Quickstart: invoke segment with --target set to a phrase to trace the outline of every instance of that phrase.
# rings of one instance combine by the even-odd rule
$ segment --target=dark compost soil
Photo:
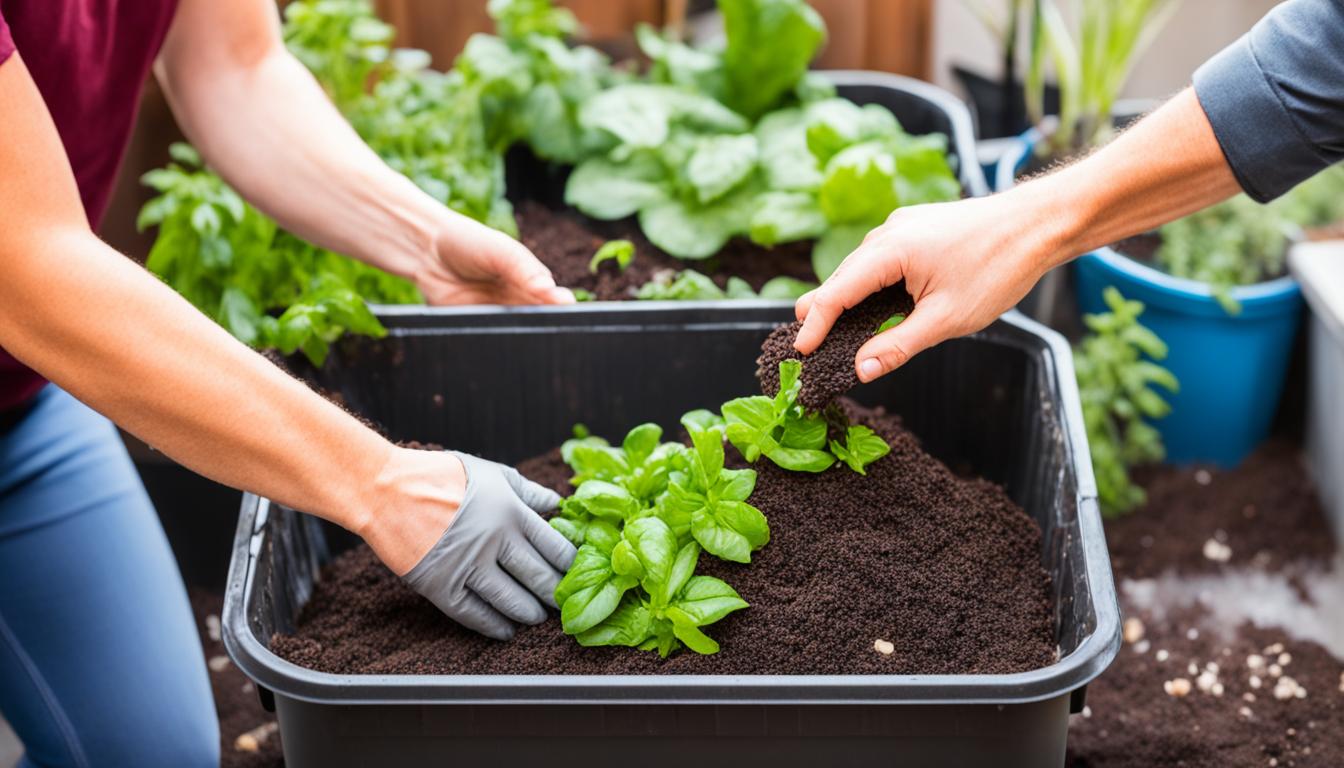
[[[701,569],[731,583],[753,607],[732,615],[709,629],[724,649],[711,657],[682,652],[662,661],[656,654],[623,648],[583,649],[561,632],[556,619],[522,629],[511,643],[497,643],[460,628],[407,588],[363,546],[344,553],[325,568],[313,596],[301,614],[296,634],[272,637],[271,650],[295,664],[334,673],[537,674],[713,674],[1008,673],[1044,667],[1055,658],[1048,576],[1040,564],[1040,528],[996,486],[984,481],[959,478],[924,451],[893,415],[845,406],[890,441],[893,452],[868,468],[867,478],[840,466],[816,475],[783,471],[758,461],[759,480],[751,501],[771,519],[772,539],[749,566],[702,558]],[[569,473],[555,451],[519,465],[524,473],[567,494]],[[873,648],[878,639],[894,643],[895,652],[886,656]]]
[[[810,259],[812,241],[803,241],[766,248],[742,238],[733,239],[713,258],[696,261],[681,260],[664,253],[645,238],[634,218],[610,222],[594,220],[572,209],[554,209],[535,201],[519,202],[515,212],[521,240],[550,269],[558,285],[590,291],[596,300],[633,300],[638,288],[660,273],[694,269],[711,277],[722,289],[730,276],[741,277],[757,291],[771,278],[782,276],[816,282]],[[636,254],[630,266],[622,272],[613,260],[600,265],[596,275],[589,271],[590,259],[602,244],[612,239],[628,239],[634,244]]]
[[[1087,714],[1072,718],[1068,764],[1074,768],[1151,768],[1170,765],[1191,768],[1237,768],[1244,766],[1338,767],[1344,764],[1344,664],[1318,643],[1295,638],[1283,627],[1217,622],[1198,601],[1140,605],[1131,593],[1135,580],[1175,575],[1181,579],[1225,578],[1237,574],[1293,580],[1293,575],[1327,567],[1335,548],[1327,523],[1304,472],[1298,450],[1288,443],[1270,442],[1235,470],[1166,467],[1146,470],[1139,479],[1149,492],[1149,504],[1128,517],[1108,522],[1107,532],[1127,623],[1127,641],[1111,668],[1089,686]],[[1285,676],[1305,690],[1304,697],[1279,698],[1274,693]],[[1186,696],[1171,695],[1184,687],[1178,680],[1191,684]],[[1209,541],[1219,542],[1227,550],[1205,549]],[[1269,665],[1283,661],[1277,675]],[[1215,599],[1228,601],[1226,589]]]
[[[804,356],[793,347],[802,325],[798,320],[775,328],[763,343],[756,375],[764,393],[772,397],[779,390],[779,363],[788,359],[802,359],[803,365],[798,401],[808,409],[819,410],[859,383],[855,370],[855,357],[860,347],[875,334],[880,325],[897,313],[908,314],[913,308],[913,302],[902,282],[872,295],[856,306],[842,313],[825,340],[812,354]]]
[[[284,764],[275,714],[266,712],[261,706],[255,686],[228,658],[221,639],[219,624],[223,600],[222,595],[192,589],[190,597],[209,670],[209,676],[219,723],[221,742],[221,768],[276,768]]]

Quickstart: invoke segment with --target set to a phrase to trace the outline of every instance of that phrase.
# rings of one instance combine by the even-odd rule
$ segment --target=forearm
[[[1240,190],[1193,90],[1186,89],[1106,146],[1063,169],[1021,185],[1003,195],[1005,205],[1018,207],[1023,210],[1022,226],[1039,226],[1044,232],[1036,257],[1043,271],[1096,248],[1151,229],[1230,197]]]
[[[171,104],[182,128],[210,164],[241,195],[294,234],[339,253],[349,255],[403,277],[414,278],[432,259],[440,233],[454,225],[455,214],[437,203],[406,178],[385,165],[343,119],[308,72],[280,46],[258,55],[249,66],[193,67],[188,75],[160,72]]]
[[[21,237],[7,236],[0,248],[5,277],[0,283],[0,346],[154,447],[192,469],[229,486],[253,491],[359,531],[373,506],[374,481],[392,450],[390,444],[235,340],[156,279],[76,225],[29,227]]]

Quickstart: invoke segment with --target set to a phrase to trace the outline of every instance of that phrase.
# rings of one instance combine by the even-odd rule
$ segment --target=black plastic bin
[[[354,542],[345,531],[250,495],[243,502],[225,601],[224,638],[231,656],[278,712],[286,758],[292,768],[315,766],[545,765],[574,766],[796,765],[1057,766],[1063,763],[1068,715],[1082,708],[1085,685],[1107,667],[1119,647],[1119,617],[1068,348],[1058,335],[1014,313],[975,336],[947,343],[918,357],[900,373],[854,391],[858,400],[891,408],[945,463],[997,481],[1038,520],[1044,532],[1041,559],[1053,577],[1059,662],[1045,668],[1013,675],[897,676],[337,676],[299,668],[268,652],[273,632],[291,630],[323,563]],[[681,413],[754,391],[754,359],[768,330],[789,315],[774,306],[694,307],[655,311],[629,305],[599,318],[582,313],[537,310],[459,309],[384,314],[391,335],[382,341],[351,340],[340,346],[320,377],[354,409],[384,424],[394,438],[433,440],[510,462],[553,448],[579,421],[608,436],[650,419],[672,428]]]

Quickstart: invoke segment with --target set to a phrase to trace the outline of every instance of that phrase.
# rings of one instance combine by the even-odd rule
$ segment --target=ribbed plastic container
[[[923,353],[900,373],[854,391],[859,400],[898,412],[931,452],[950,465],[999,482],[1043,527],[1041,562],[1052,576],[1058,662],[1043,668],[1010,675],[890,676],[581,676],[459,676],[331,675],[294,666],[267,650],[272,633],[292,631],[323,563],[355,542],[348,533],[251,495],[243,501],[225,600],[224,636],[231,657],[278,713],[287,764],[292,768],[354,766],[742,766],[1061,766],[1070,712],[1081,710],[1086,685],[1108,666],[1119,646],[1119,617],[1068,347],[1061,337],[1014,313],[982,332]],[[384,424],[394,438],[435,441],[509,462],[553,449],[581,421],[598,434],[618,434],[645,420],[673,428],[680,413],[757,390],[754,359],[768,330],[791,315],[778,307],[703,304],[656,310],[637,304],[596,316],[581,311],[454,309],[383,314],[391,334],[383,340],[347,340],[318,376],[352,408]]]
[[[1291,272],[1299,281],[1309,307],[1308,342],[1307,457],[1310,471],[1339,541],[1344,542],[1344,241],[1297,244],[1289,254]]]
[[[1140,300],[1147,306],[1141,320],[1170,346],[1168,358],[1161,363],[1179,378],[1180,392],[1164,396],[1173,407],[1169,415],[1152,423],[1163,436],[1168,461],[1175,463],[1208,462],[1234,468],[1268,435],[1284,384],[1290,352],[1301,314],[1302,294],[1292,276],[1232,289],[1231,296],[1243,305],[1240,314],[1230,316],[1215,299],[1209,284],[1174,276],[1103,247],[1047,274],[1019,307],[1033,318],[1059,324],[1057,308],[1074,302],[1081,313],[1105,312],[1103,289],[1114,284],[1126,298]],[[1034,129],[1022,134],[1020,153],[1005,153],[994,176],[997,191],[1012,187],[1016,174],[1028,161],[1041,133]],[[1070,271],[1075,295],[1066,297]]]

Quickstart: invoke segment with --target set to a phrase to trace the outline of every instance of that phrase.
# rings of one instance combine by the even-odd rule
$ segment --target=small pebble
[[[1277,758],[1271,757],[1268,762],[1268,764],[1271,768],[1275,768],[1278,764]]]
[[[1211,561],[1223,563],[1227,562],[1231,559],[1232,551],[1230,547],[1216,540],[1211,538],[1204,543],[1203,550],[1203,554],[1205,558]]]
[[[1186,633],[1186,637],[1190,640],[1197,640],[1199,636],[1199,631],[1195,628],[1190,628]]]
[[[1192,686],[1189,680],[1185,678],[1177,678],[1164,682],[1163,689],[1169,696],[1178,697],[1183,697],[1189,694]]]
[[[257,727],[238,736],[234,743],[235,750],[246,752],[257,752],[262,744],[273,734],[278,731],[278,723],[273,721]]]
[[[1252,711],[1249,707],[1242,706],[1238,711],[1241,716],[1245,718],[1250,719],[1253,715]]]
[[[1287,676],[1283,676],[1276,683],[1273,690],[1274,697],[1279,700],[1288,700],[1294,698],[1305,698],[1307,692],[1291,677]]]
[[[1258,654],[1252,654],[1247,656],[1246,663],[1249,668],[1253,670],[1263,669],[1266,663],[1264,657]]]
[[[1081,715],[1085,718],[1090,718],[1092,714],[1090,707],[1091,706],[1085,705]]]
[[[1147,639],[1138,641],[1134,646],[1134,650],[1138,655],[1146,654],[1150,649],[1150,643]]]
[[[219,616],[214,614],[210,614],[206,616],[205,623],[208,637],[215,642],[221,641],[221,624]]]
[[[1212,686],[1211,691],[1215,697],[1220,697],[1224,695],[1225,689],[1224,685],[1220,681]]]
[[[1212,474],[1206,470],[1200,469],[1195,472],[1194,478],[1197,483],[1202,486],[1207,486],[1212,482]]]
[[[1275,643],[1264,649],[1264,653],[1268,655],[1275,655],[1284,651],[1284,646],[1280,643]]]
[[[1125,620],[1122,627],[1122,634],[1126,643],[1136,643],[1144,637],[1145,631],[1145,627],[1142,621],[1136,617],[1130,617]]]
[[[1194,662],[1188,663],[1187,670],[1188,674],[1193,676],[1199,674],[1199,666]]]
[[[1285,666],[1291,663],[1292,658],[1290,654],[1285,652],[1278,654],[1277,661],[1280,666]]]
[[[874,650],[884,655],[891,655],[894,651],[894,644],[888,640],[879,639],[874,642]]]
[[[1282,673],[1282,669],[1280,665],[1276,664],[1271,664],[1268,668],[1268,673],[1273,677],[1279,677]]]
[[[1195,683],[1196,687],[1201,691],[1209,693],[1217,682],[1217,677],[1210,672],[1204,672],[1197,677]]]
[[[1256,702],[1256,697],[1254,693],[1248,691],[1244,693],[1242,697],[1245,702],[1252,703]]]
[[[1248,681],[1249,684],[1252,689],[1258,689],[1262,686],[1262,681],[1260,677],[1255,675],[1251,675]]]
[[[224,655],[217,655],[209,658],[207,663],[210,670],[217,673],[223,671],[229,667],[230,661],[228,657]]]
[[[1155,655],[1156,660],[1160,663],[1168,660],[1170,653],[1164,649],[1159,649]],[[1344,676],[1342,676],[1341,682],[1341,686],[1344,686]]]

